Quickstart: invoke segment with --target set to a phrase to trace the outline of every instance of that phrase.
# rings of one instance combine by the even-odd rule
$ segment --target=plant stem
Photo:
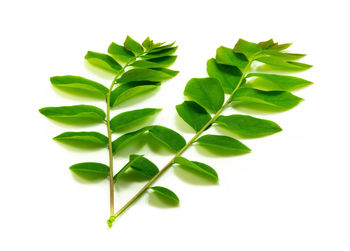
[[[207,123],[201,128],[187,144],[178,152],[176,154],[156,175],[137,192],[129,201],[114,214],[110,218],[107,222],[110,227],[116,218],[120,215],[140,197],[166,170],[174,164],[174,159],[182,155],[196,140],[212,123],[214,123],[217,118],[227,106],[231,101],[232,97],[242,84],[245,77],[249,69],[251,64],[254,59],[251,59],[248,63],[244,69],[241,77],[237,85],[226,101],[223,105]]]

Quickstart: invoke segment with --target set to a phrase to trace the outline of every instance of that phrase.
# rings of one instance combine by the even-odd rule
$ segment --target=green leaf
[[[187,84],[184,91],[184,95],[188,97],[188,98],[202,106],[210,112],[216,113],[222,106],[224,102],[224,92],[222,87],[220,83],[217,79],[211,78],[192,78]]]
[[[105,178],[109,175],[110,168],[107,165],[99,163],[93,162],[86,162],[82,163],[79,163],[71,166],[70,169],[72,172],[85,179],[90,180],[97,180]]]
[[[260,57],[257,59],[256,60],[261,62],[265,64],[281,70],[285,70],[292,71],[290,70],[299,71],[306,70],[312,67],[312,65],[301,63],[300,62],[286,61],[279,59],[275,57]]]
[[[69,75],[64,75],[66,76],[55,76],[50,78],[52,85],[56,87],[61,88],[66,91],[69,91],[74,90],[86,92],[88,94],[97,95],[101,97],[105,97],[105,96],[108,92],[108,88],[96,82],[82,77]]]
[[[125,165],[120,170],[117,174],[114,175],[113,180],[115,184],[119,176],[126,172],[131,166],[132,164],[140,158],[144,156],[142,155],[135,155],[136,157],[131,160],[129,160],[129,162]],[[130,155],[129,158],[131,157]]]
[[[253,60],[258,54],[262,52],[262,49],[258,44],[246,41],[247,40],[239,39],[234,48],[233,51],[237,53],[241,53],[245,55],[249,60]]]
[[[259,137],[273,134],[282,131],[282,130],[275,122],[268,120],[261,119],[246,115],[235,115],[225,116],[221,115],[216,119],[215,123],[226,128],[243,137],[250,138]]]
[[[173,64],[175,61],[177,57],[178,56],[166,56],[164,57],[157,58],[146,60],[139,60],[130,65],[137,68],[156,68],[167,67]]]
[[[170,79],[174,76],[168,74],[161,71],[154,70],[150,69],[140,69],[136,68],[138,69],[132,69],[126,72],[122,75],[123,76],[116,81],[119,83],[124,83],[136,81],[153,81],[157,82]]]
[[[282,109],[290,109],[297,105],[302,99],[286,91],[263,91],[251,88],[239,88],[231,100],[236,101],[258,103],[267,105]]]
[[[280,75],[275,74],[255,73],[251,73],[246,76],[246,78],[255,77],[255,78],[252,83],[253,87],[263,90],[270,91],[274,90],[289,91],[294,90],[311,84],[313,83],[304,79],[292,76]]]
[[[165,68],[152,68],[152,70],[160,71],[169,75],[173,77],[174,77],[180,72],[178,71],[177,71]]]
[[[183,103],[176,106],[176,108],[177,112],[182,119],[188,124],[197,132],[202,129],[211,118],[210,114],[202,107],[196,103],[192,101],[184,101]]]
[[[242,72],[235,66],[226,65],[218,64],[215,59],[211,58],[213,59],[208,60],[207,63],[207,70],[208,74],[211,78],[215,78],[219,80],[223,88],[225,93],[230,94],[231,94],[239,82],[242,75]]]
[[[172,43],[164,45],[163,44],[165,43],[162,43],[154,45],[154,48],[152,48],[151,52],[157,52],[167,50],[165,49],[176,48],[172,46],[176,43],[174,42],[172,42]]]
[[[113,154],[114,154],[118,151],[124,146],[131,141],[135,139],[149,130],[150,127],[148,126],[129,133],[127,133],[121,136],[112,142],[112,146]]]
[[[248,62],[244,55],[237,53],[234,52],[233,49],[228,48],[223,46],[222,46],[218,48],[216,52],[216,62],[220,64],[235,66],[241,68],[243,68],[247,66]]]
[[[127,62],[134,59],[135,57],[135,56],[132,52],[128,50],[123,46],[117,44],[113,42],[112,42],[109,47],[108,49],[108,53],[112,55],[118,60],[122,62]]]
[[[161,126],[154,126],[150,127],[149,132],[152,136],[160,142],[162,143],[175,152],[177,152],[183,148],[186,144],[185,140],[181,135],[174,131],[168,128]]]
[[[119,86],[111,92],[110,100],[111,106],[112,107],[114,107],[118,105],[123,102],[127,101],[136,96],[157,88],[160,84],[161,83],[155,82],[145,81],[142,81],[138,82],[132,82],[124,84]]]
[[[161,109],[149,108],[143,108],[145,109],[134,110],[121,113],[111,119],[110,124],[112,131],[116,132],[117,131],[124,128],[137,123],[161,111]]]
[[[179,199],[177,195],[172,191],[167,188],[159,186],[155,186],[148,188],[151,189],[156,192],[154,193],[157,194],[163,198],[164,198],[170,202],[172,203],[170,204],[175,204],[175,205],[179,204]]]
[[[174,159],[174,163],[177,163],[183,166],[184,167],[188,168],[197,172],[205,175],[215,180],[216,181],[218,181],[218,176],[215,170],[211,167],[203,163],[194,161],[191,161],[183,157],[177,157]]]
[[[52,119],[70,123],[71,122],[91,123],[100,122],[104,121],[106,116],[105,112],[101,109],[97,107],[88,105],[76,105],[72,106],[49,107],[42,108],[38,111],[45,116]]]
[[[265,50],[266,49],[268,49],[273,46],[276,45],[273,40],[274,39],[268,39],[270,40],[259,42],[258,44],[261,48]]]
[[[291,61],[300,59],[306,56],[306,54],[287,53],[279,52],[280,51],[269,50],[265,50],[262,54],[272,57],[282,60],[291,60]]]
[[[142,42],[142,45],[146,50],[147,51],[153,48],[154,44],[152,40],[148,37]]]
[[[172,47],[160,49],[158,47],[158,50],[151,50],[153,51],[149,53],[142,56],[142,58],[150,59],[159,58],[161,57],[173,55],[176,51],[178,47],[176,46],[177,47]]]
[[[88,51],[86,55],[85,54],[85,59],[91,64],[98,67],[113,73],[117,73],[118,71],[122,69],[122,66],[117,62],[110,56],[106,54],[89,51]]]
[[[108,138],[104,135],[100,133],[96,132],[65,132],[53,138],[55,140],[63,143],[70,144],[74,146],[83,147],[106,147],[108,144]]]
[[[275,44],[268,49],[270,50],[281,51],[286,49],[290,47],[292,44],[292,43],[279,44],[277,43]]]
[[[215,135],[205,135],[201,137],[195,142],[197,142],[201,145],[215,151],[221,150],[229,152],[235,154],[239,154],[246,153],[251,151],[249,148],[239,141],[233,138],[227,136]]]
[[[129,159],[131,163],[130,165],[132,169],[133,169],[146,178],[149,179],[153,178],[159,171],[158,167],[152,162],[143,156],[139,157],[141,155],[136,155],[132,154],[134,155],[130,155]]]
[[[140,44],[134,40],[129,36],[127,36],[126,40],[124,42],[124,46],[127,50],[131,51],[136,55],[142,54],[144,51],[143,47]]]

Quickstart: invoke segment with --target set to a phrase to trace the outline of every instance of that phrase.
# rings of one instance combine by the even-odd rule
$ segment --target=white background
[[[258,250],[319,250],[350,250],[350,234],[349,107],[349,9],[345,1],[268,1],[163,1],[34,1],[2,1],[0,5],[1,49],[0,71],[1,87],[1,144],[0,213],[0,250],[235,250],[239,251]],[[309,55],[302,61],[315,65],[312,69],[299,75],[316,83],[295,93],[306,100],[292,110],[282,113],[259,113],[259,117],[272,119],[282,126],[283,132],[268,137],[244,141],[253,151],[249,154],[236,157],[221,157],[212,155],[198,147],[192,147],[185,154],[188,158],[204,162],[217,169],[220,179],[219,185],[213,185],[174,166],[156,183],[173,189],[182,200],[179,208],[164,208],[153,196],[145,195],[108,230],[106,223],[109,211],[108,200],[108,183],[87,184],[74,178],[68,168],[71,164],[84,161],[98,161],[107,163],[107,151],[87,152],[77,151],[54,142],[51,138],[66,130],[82,130],[53,123],[38,113],[40,107],[89,103],[103,108],[103,102],[74,97],[55,90],[49,82],[49,76],[69,74],[81,75],[108,85],[113,77],[93,69],[83,61],[87,50],[105,52],[110,42],[122,43],[127,34],[140,41],[149,36],[156,41],[178,41],[178,59],[172,68],[181,71],[177,77],[163,84],[159,90],[134,102],[128,103],[112,113],[146,107],[162,107],[163,111],[152,122],[167,126],[183,134],[188,140],[194,133],[177,117],[174,106],[183,100],[182,91],[189,78],[206,76],[206,62],[220,45],[232,47],[239,37],[256,42],[273,38],[279,42],[293,42],[292,51]],[[119,168],[127,161],[128,153],[144,153],[161,168],[172,155],[162,148],[138,145],[124,150],[115,160]],[[139,182],[130,184],[124,183],[117,187],[116,207],[120,206],[143,184]],[[105,131],[103,126],[83,129]]]

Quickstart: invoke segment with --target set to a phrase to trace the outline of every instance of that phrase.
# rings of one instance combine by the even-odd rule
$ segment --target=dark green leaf
[[[154,81],[156,82],[170,79],[174,76],[168,74],[161,71],[154,70],[150,69],[131,69],[123,74],[122,77],[117,80],[118,83],[124,83],[136,81]]]
[[[159,171],[158,167],[152,162],[143,156],[139,157],[141,155],[136,155],[132,154],[134,155],[130,155],[130,162],[132,162],[130,165],[132,169],[133,169],[143,176],[149,179],[153,178]]]
[[[259,137],[273,134],[281,131],[282,130],[275,122],[268,120],[261,119],[246,115],[235,115],[225,116],[221,115],[216,119],[215,123],[226,128],[243,137],[251,138],[255,137]]]
[[[167,67],[173,64],[175,61],[177,57],[178,56],[164,56],[166,57],[154,58],[156,59],[143,60],[139,60],[130,65],[138,68],[156,68]]]
[[[286,91],[263,91],[255,89],[249,88],[241,88],[235,93],[232,99],[234,101],[248,102],[259,103],[283,109],[290,109],[297,105],[302,99]]]
[[[226,151],[231,153],[236,154],[246,153],[251,151],[249,148],[239,141],[233,138],[227,136],[215,135],[205,135],[201,137],[195,142],[197,142],[205,147],[208,147],[209,149],[213,149],[217,151],[220,150]]]
[[[197,132],[202,129],[211,118],[210,114],[202,107],[196,103],[192,101],[185,101],[181,104],[176,106],[176,108],[177,112],[182,119],[188,124]]]
[[[207,71],[209,76],[213,78],[215,78],[219,80],[223,88],[225,93],[230,94],[231,94],[237,85],[240,80],[242,73],[236,66],[225,65],[219,64],[213,58],[207,61]]]
[[[54,140],[68,144],[69,144],[80,147],[106,147],[108,143],[108,138],[104,135],[100,133],[96,132],[65,132],[53,138]]]
[[[106,116],[104,111],[97,107],[88,105],[77,105],[73,106],[50,107],[41,108],[39,111],[40,113],[49,118],[57,120],[64,122],[76,122],[78,121],[84,123],[89,123],[100,122],[104,121]]]
[[[123,128],[127,127],[131,125],[139,122],[161,111],[161,109],[149,108],[145,108],[143,109],[129,111],[118,114],[118,115],[111,119],[110,124],[112,131],[117,131]]]
[[[172,150],[176,152],[180,150],[186,145],[186,141],[185,140],[181,135],[174,131],[168,128],[161,126],[154,126],[150,127],[149,132],[153,137],[165,145]]]
[[[301,63],[300,62],[286,61],[279,59],[275,57],[260,57],[256,60],[273,67],[278,69],[285,70],[292,70],[297,71],[306,70],[312,67],[312,65]]]
[[[93,162],[83,162],[85,163],[80,163],[70,166],[70,170],[74,173],[85,179],[90,180],[97,180],[105,178],[109,175],[110,168],[107,165],[99,163]]]
[[[284,90],[288,91],[303,87],[311,84],[313,83],[304,79],[292,76],[280,75],[275,74],[255,73],[249,73],[246,78],[255,77],[257,78],[252,81],[252,83],[253,87],[264,90],[269,91],[275,90],[279,90],[283,91]]]
[[[89,51],[88,51],[86,55],[85,54],[85,59],[91,64],[98,67],[111,72],[113,73],[117,73],[118,71],[122,69],[122,66],[117,62],[110,56],[106,54]]]
[[[234,52],[233,49],[232,49],[222,46],[218,48],[216,52],[216,62],[220,64],[235,66],[241,68],[243,68],[247,66],[248,62],[244,55],[237,53]]]
[[[176,46],[177,47],[172,47],[161,49],[155,50],[155,49],[151,52],[147,54],[142,56],[142,57],[147,59],[158,58],[162,57],[167,56],[173,55],[176,51],[178,47]]]
[[[176,194],[167,188],[159,186],[154,186],[149,188],[153,190],[157,193],[155,194],[157,194],[161,196],[166,199],[173,204],[177,205],[178,203],[179,205],[179,199]]]
[[[194,161],[191,161],[183,157],[177,157],[174,159],[174,163],[177,163],[183,166],[183,167],[190,168],[190,169],[205,175],[208,176],[216,181],[218,180],[218,176],[215,170],[211,167],[203,163]]]
[[[135,58],[135,56],[132,52],[128,50],[123,46],[117,44],[113,42],[112,42],[109,47],[108,49],[108,53],[112,55],[118,60],[122,62],[128,62],[133,59]]]
[[[135,139],[149,130],[150,127],[148,126],[129,133],[127,133],[121,136],[112,142],[112,149],[114,154],[121,149],[121,148],[134,139]]]
[[[50,80],[53,86],[60,88],[64,88],[63,90],[69,91],[72,90],[76,90],[85,92],[89,94],[97,95],[105,98],[105,94],[108,92],[108,88],[98,83],[79,76],[66,75],[64,76],[55,76],[50,78]]]
[[[124,47],[128,50],[133,52],[134,54],[139,55],[143,53],[144,51],[143,47],[137,42],[134,40],[129,36],[127,36],[126,40],[124,42]]]
[[[188,97],[188,98],[202,106],[209,111],[214,113],[218,111],[222,106],[224,102],[224,92],[222,87],[220,83],[217,79],[211,78],[192,78],[187,84],[184,91],[184,95]]]
[[[111,92],[110,100],[111,106],[112,107],[114,107],[123,102],[129,100],[134,97],[138,95],[154,89],[158,87],[161,83],[145,81],[141,81],[139,82],[132,82],[124,84],[119,86]]]
[[[247,40],[239,39],[234,48],[233,51],[237,53],[241,53],[245,55],[249,60],[253,60],[258,54],[262,52],[262,49],[258,44],[246,41]]]

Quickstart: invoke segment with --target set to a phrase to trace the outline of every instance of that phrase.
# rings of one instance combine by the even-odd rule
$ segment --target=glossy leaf
[[[137,123],[161,111],[161,109],[149,108],[143,108],[145,109],[134,110],[121,113],[117,115],[113,118],[111,119],[110,124],[112,131],[117,131]]]
[[[188,97],[190,100],[194,101],[209,111],[214,113],[218,111],[222,106],[224,102],[224,92],[222,87],[220,83],[217,79],[211,78],[192,78],[187,84],[184,91],[184,95]]]
[[[258,44],[246,41],[247,40],[239,39],[235,46],[233,50],[234,52],[244,54],[249,60],[253,60],[258,54],[262,52],[262,49]]]
[[[109,175],[110,168],[107,165],[99,163],[93,162],[82,162],[84,163],[80,163],[72,165],[69,169],[74,173],[83,178],[89,180],[97,180],[105,178]]]
[[[40,113],[49,118],[62,121],[62,122],[66,122],[79,121],[83,123],[89,123],[100,122],[104,121],[106,116],[105,112],[101,109],[97,107],[88,105],[76,105],[74,106],[49,107],[41,108],[39,111]]]
[[[273,67],[277,69],[292,71],[292,70],[297,71],[307,70],[308,69],[312,67],[312,65],[301,63],[300,62],[286,61],[273,57],[260,57],[256,60]]]
[[[220,64],[235,66],[241,68],[243,68],[247,66],[248,62],[244,55],[237,53],[234,52],[233,49],[228,48],[223,46],[222,46],[218,48],[216,52],[216,62]]]
[[[174,76],[170,75],[161,71],[154,70],[150,69],[140,69],[136,68],[138,69],[132,69],[126,72],[122,75],[123,76],[116,81],[119,83],[124,83],[136,81],[153,81],[157,82],[170,79]]]
[[[91,64],[98,67],[113,73],[117,73],[118,71],[122,69],[122,66],[117,62],[110,56],[106,54],[89,51],[88,51],[86,55],[85,54],[85,59]]]
[[[118,173],[114,175],[113,179],[114,183],[117,181],[118,177],[124,173],[130,168],[132,164],[140,158],[144,156],[142,155],[136,155],[136,157],[131,160],[130,159],[131,156],[129,156],[129,162],[122,167]]]
[[[210,114],[202,107],[196,103],[192,101],[184,101],[183,103],[176,106],[176,108],[177,112],[182,119],[188,124],[197,132],[202,129],[211,118]]]
[[[171,203],[176,205],[179,204],[179,199],[177,195],[172,191],[167,188],[159,186],[155,186],[148,188],[151,189],[156,192],[154,193],[170,201]]]
[[[104,135],[100,133],[96,132],[65,132],[53,138],[55,140],[63,143],[70,144],[75,146],[79,146],[86,147],[84,146],[101,147],[106,147],[108,143],[108,138]]]
[[[168,128],[161,126],[154,126],[150,127],[149,132],[153,137],[175,152],[179,151],[180,150],[186,145],[186,141],[185,140],[181,135],[174,131]]]
[[[124,42],[124,46],[127,50],[132,51],[135,55],[139,55],[143,53],[144,51],[143,47],[139,43],[134,40],[129,36],[127,36],[126,40]]]
[[[121,136],[112,142],[112,149],[114,154],[118,151],[124,146],[131,141],[135,139],[149,130],[150,127],[148,126],[129,133],[127,133]]]
[[[226,65],[218,64],[215,59],[211,58],[213,59],[208,60],[207,63],[207,69],[208,75],[212,78],[218,79],[220,82],[223,88],[225,93],[230,94],[231,94],[237,85],[242,75],[242,72],[235,66]]]
[[[251,88],[242,88],[237,90],[232,99],[234,101],[257,103],[263,104],[275,107],[282,109],[290,109],[297,105],[302,99],[286,91],[263,91]]]
[[[156,68],[167,67],[173,64],[175,61],[177,57],[178,56],[164,56],[166,57],[154,58],[156,59],[143,60],[139,60],[130,65],[137,68]]]
[[[235,133],[243,137],[250,138],[259,137],[273,134],[281,131],[282,130],[275,122],[268,120],[261,119],[246,115],[235,115],[225,116],[221,115],[216,119],[215,123],[226,128]]]
[[[66,76],[55,76],[50,78],[52,85],[59,88],[63,88],[67,91],[72,90],[76,90],[81,91],[92,94],[102,96],[100,97],[105,97],[106,93],[108,92],[108,88],[96,82],[82,77],[69,75],[64,75]]]
[[[221,150],[236,154],[246,153],[251,151],[249,148],[239,141],[231,137],[218,135],[205,135],[201,137],[195,142],[197,142],[203,146],[217,151]]]
[[[129,62],[129,61],[134,59],[135,57],[135,56],[132,52],[128,50],[123,46],[117,44],[113,42],[112,42],[109,47],[108,49],[108,53],[112,55],[118,60],[122,62]]]
[[[158,167],[152,162],[143,156],[139,157],[141,155],[130,155],[130,162],[132,162],[130,165],[132,169],[136,171],[143,176],[148,179],[150,179],[154,177],[159,171]]]
[[[197,172],[205,175],[215,180],[216,181],[218,180],[218,176],[215,170],[211,167],[203,163],[194,161],[191,161],[183,157],[177,157],[174,159],[174,163],[177,163],[183,166],[184,167],[188,168]]]
[[[276,90],[288,91],[293,90],[312,84],[313,83],[304,79],[292,76],[280,75],[275,74],[255,73],[249,73],[246,78],[256,77],[254,78],[257,78],[253,80],[253,87],[263,90],[269,91]]]

